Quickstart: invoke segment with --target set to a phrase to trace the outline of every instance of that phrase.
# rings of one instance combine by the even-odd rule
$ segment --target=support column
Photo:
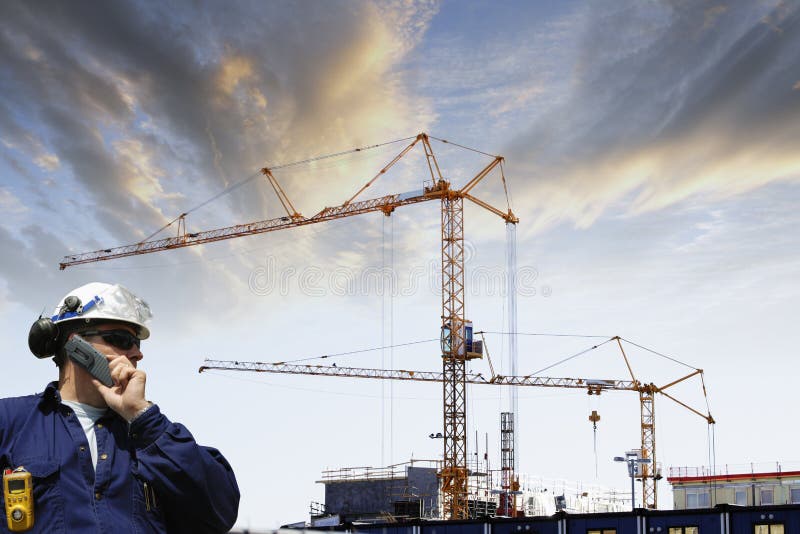
[[[466,438],[466,394],[465,371],[466,351],[463,328],[465,323],[464,292],[463,198],[445,195],[441,203],[442,252],[442,334],[444,440],[443,468],[441,473],[444,508],[444,516],[449,519],[466,519],[468,515],[468,489]]]

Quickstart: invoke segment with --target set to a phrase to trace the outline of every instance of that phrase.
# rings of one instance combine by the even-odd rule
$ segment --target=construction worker
[[[213,533],[229,531],[238,514],[239,492],[234,473],[225,458],[215,449],[198,445],[185,426],[171,421],[145,395],[146,373],[137,367],[143,356],[139,345],[151,334],[146,324],[152,315],[146,303],[123,286],[91,282],[72,291],[60,301],[51,318],[40,318],[31,328],[28,345],[38,358],[53,357],[60,373],[58,381],[50,383],[41,394],[0,400],[0,467],[3,471],[5,519],[0,522],[0,532],[10,531],[83,533],[170,532]]]

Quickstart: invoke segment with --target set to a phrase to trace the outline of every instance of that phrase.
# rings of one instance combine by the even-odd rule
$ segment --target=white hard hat
[[[55,309],[51,318],[54,323],[61,324],[69,322],[101,320],[118,321],[130,324],[135,328],[140,339],[147,339],[150,333],[145,323],[151,319],[152,315],[148,304],[125,287],[118,284],[112,284],[93,282],[76,288],[63,297]]]

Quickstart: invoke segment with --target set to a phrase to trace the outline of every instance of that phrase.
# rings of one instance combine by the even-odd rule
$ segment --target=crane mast
[[[645,507],[657,510],[657,481],[660,477],[656,461],[655,414],[654,389],[647,387],[640,387],[639,392],[641,421],[640,425],[641,431],[642,457],[652,459],[652,464],[639,463],[641,470],[643,502]]]
[[[441,208],[442,248],[442,332],[449,332],[449,338],[442,346],[443,374],[444,454],[441,476],[445,516],[455,519],[464,519],[468,517],[468,481],[467,464],[466,393],[465,375],[467,354],[464,337],[465,316],[464,289],[463,198],[453,195],[443,195]]]

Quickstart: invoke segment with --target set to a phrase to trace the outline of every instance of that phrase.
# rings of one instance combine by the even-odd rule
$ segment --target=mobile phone
[[[99,352],[88,342],[84,340],[78,335],[73,335],[66,343],[64,347],[67,356],[90,373],[95,378],[108,387],[113,386],[110,370],[106,356]]]

